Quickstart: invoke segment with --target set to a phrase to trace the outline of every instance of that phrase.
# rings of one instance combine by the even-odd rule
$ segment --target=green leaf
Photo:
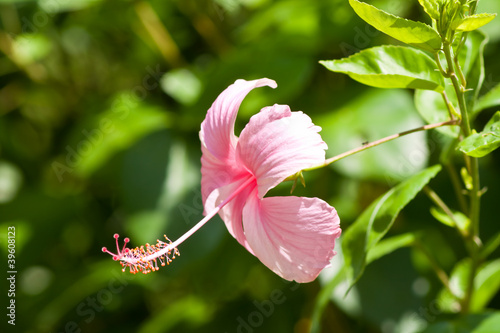
[[[382,88],[403,88],[422,89],[440,91],[444,90],[444,81],[441,75],[437,70],[434,60],[421,51],[406,47],[394,46],[380,46],[364,50],[347,58],[337,60],[325,61],[319,61],[330,71],[345,73],[355,80],[370,86]]]
[[[171,120],[170,114],[155,106],[146,105],[137,101],[136,97],[131,94],[126,93],[119,96],[114,100],[110,109],[100,114],[91,121],[82,129],[78,130],[68,146],[66,148],[66,164],[76,172],[79,176],[86,177],[88,176],[100,167],[117,152],[127,148],[144,136],[152,132],[169,126]]]
[[[496,259],[487,263],[480,268],[477,273],[474,282],[474,291],[473,296],[471,302],[471,311],[479,311],[485,308],[493,297],[496,295],[500,287],[500,259]]]
[[[453,269],[450,275],[449,282],[450,288],[454,295],[457,299],[461,299],[465,296],[468,283],[472,266],[472,262],[470,258],[467,258],[457,263],[457,264]]]
[[[497,111],[488,122],[485,126],[484,129],[484,131],[494,130],[496,129],[498,125],[496,123],[500,122],[500,111]]]
[[[490,254],[494,252],[500,245],[500,232],[498,232],[487,241],[481,251],[480,256],[483,259],[487,258]]]
[[[480,13],[482,14],[477,14],[469,16],[466,17],[460,20],[455,28],[455,30],[462,31],[472,31],[477,29],[485,25],[495,18],[497,14]]]
[[[439,5],[436,0],[418,0],[420,4],[424,9],[425,11],[432,19],[437,20],[440,18],[439,9]]]
[[[378,243],[391,227],[399,213],[416,195],[441,169],[440,165],[435,165],[424,170],[407,180],[399,184],[374,201],[362,214],[347,230],[344,234],[342,245],[346,265],[348,268],[348,274],[352,279],[352,285],[359,279],[363,272],[367,261],[367,256],[370,250]]]
[[[431,214],[440,222],[448,226],[453,227],[459,229],[463,233],[467,231],[470,224],[470,221],[467,216],[460,212],[453,212],[453,218],[451,217],[442,210],[435,207],[431,207]]]
[[[484,70],[483,51],[488,39],[481,31],[473,31],[468,34],[468,37],[459,54],[459,62],[467,81],[467,88],[473,90],[466,92],[465,96],[471,119],[475,113],[474,108],[474,104],[484,79]],[[417,90],[415,94],[415,105],[418,111],[425,121],[429,124],[449,120],[450,118],[448,110],[441,94],[429,90],[421,91]],[[445,89],[446,95],[456,111],[459,111],[458,102],[453,87],[450,83]],[[436,129],[441,133],[451,137],[457,137],[459,133],[459,127],[444,126]]]
[[[422,49],[431,52],[435,52],[441,48],[441,39],[438,33],[431,27],[423,23],[409,20],[390,14],[378,9],[375,7],[356,0],[349,0],[350,5],[360,17],[375,28],[400,41],[405,43]]]
[[[474,133],[469,136],[462,141],[458,146],[460,150],[470,156],[477,157],[482,157],[488,154],[499,147],[500,147],[500,111],[497,112],[488,123],[485,127],[483,131],[479,133]]]
[[[443,311],[451,312],[454,313],[460,311],[460,301],[464,298],[469,283],[471,267],[472,267],[470,258],[465,258],[457,263],[453,268],[449,278],[449,289],[443,287],[438,296],[437,300],[439,307]]]
[[[498,331],[497,329],[500,324],[500,312],[488,312],[484,313],[477,313],[461,316],[454,320],[442,321],[431,324],[423,331],[420,333],[494,333]],[[427,317],[425,318],[436,318],[434,317]]]
[[[358,94],[355,100],[343,106],[339,109],[327,112],[316,120],[322,125],[322,138],[330,146],[329,154],[333,156],[362,145],[363,142],[376,140],[404,130],[424,125],[413,106],[413,102],[409,91],[400,89],[369,89],[366,93]],[[393,186],[417,173],[426,167],[429,154],[425,132],[419,132],[367,150],[352,158],[343,159],[331,165],[336,171],[353,179],[375,180],[380,182],[389,183]]]
[[[476,105],[475,104],[475,108],[474,112],[476,113],[484,109],[499,105],[500,105],[500,84],[497,84],[495,87],[490,90],[484,95],[480,97]]]
[[[450,120],[450,115],[443,98],[441,94],[434,91],[426,90],[416,90],[414,97],[415,106],[422,118],[429,124]],[[439,132],[453,138],[458,136],[460,130],[458,126],[446,126],[435,129]],[[452,86],[447,85],[445,89],[446,92],[451,104],[454,106],[455,110],[458,110],[458,100],[457,102]]]
[[[367,254],[366,261],[366,265],[380,258],[393,252],[398,249],[405,247],[411,246],[415,242],[416,238],[416,233],[406,233],[404,234],[398,235],[381,241],[372,248]]]
[[[468,34],[466,42],[459,55],[459,61],[461,64],[467,83],[467,88],[473,91],[466,92],[465,96],[467,104],[468,111],[472,120],[475,115],[474,106],[479,96],[479,93],[483,84],[485,74],[484,63],[484,49],[488,41],[488,37],[481,31],[473,31]]]
[[[466,167],[462,167],[460,170],[460,174],[463,182],[467,190],[472,190],[473,187],[472,182],[473,182],[472,177],[469,173]]]
[[[491,333],[498,332],[498,330],[500,326],[500,313],[496,311],[496,313],[491,314],[487,319],[483,320],[479,326],[472,332],[474,333]]]

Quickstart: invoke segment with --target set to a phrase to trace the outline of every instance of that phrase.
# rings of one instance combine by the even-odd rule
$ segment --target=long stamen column
[[[158,270],[160,266],[168,265],[176,256],[180,255],[177,247],[194,233],[219,212],[222,208],[255,180],[254,176],[250,176],[247,180],[242,183],[234,192],[208,214],[192,228],[174,242],[170,241],[164,234],[166,241],[157,240],[155,245],[146,244],[142,246],[131,249],[126,247],[127,243],[131,240],[125,237],[123,246],[121,250],[118,241],[119,235],[115,234],[117,253],[112,253],[106,247],[102,247],[102,251],[113,256],[113,260],[120,261],[124,272],[128,266],[130,271],[133,274],[140,272],[146,274]]]

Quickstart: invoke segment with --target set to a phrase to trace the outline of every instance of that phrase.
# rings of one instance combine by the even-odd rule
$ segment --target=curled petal
[[[318,133],[322,128],[314,125],[309,117],[300,111],[292,112],[287,105],[276,105],[262,109],[258,114],[253,116],[241,133],[236,150],[237,157],[257,179],[258,185],[258,194],[261,199],[268,190],[274,187],[288,177],[303,169],[320,163],[324,161],[326,145]]]
[[[242,101],[251,90],[257,87],[265,86],[276,87],[275,81],[266,78],[252,81],[238,80],[223,91],[217,98],[208,111],[206,117],[201,126],[200,139],[202,143],[214,157],[220,160],[225,160],[231,157],[231,153],[234,153],[234,148],[238,139],[234,134],[234,126],[237,113]]]
[[[341,232],[339,225],[340,221],[336,210],[325,202],[316,198],[290,197],[273,197],[260,199],[255,195],[251,195],[248,200],[243,210],[243,224],[247,240],[254,253],[266,266],[285,279],[303,283],[313,281],[323,269],[329,265],[332,258],[336,253],[334,249],[335,239],[339,237]]]

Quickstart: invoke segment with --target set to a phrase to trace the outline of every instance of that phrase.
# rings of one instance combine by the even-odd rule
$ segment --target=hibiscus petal
[[[339,237],[341,232],[339,225],[340,221],[336,210],[325,202],[318,198],[288,197],[273,197],[261,199],[260,200],[255,193],[249,197],[243,211],[243,225],[247,240],[254,253],[266,266],[285,279],[303,283],[312,281],[318,276],[322,269],[328,266],[334,254],[335,239]]]
[[[267,86],[274,88],[277,86],[276,82],[265,78],[252,81],[238,80],[223,91],[217,98],[208,111],[206,117],[201,126],[200,139],[202,143],[214,157],[220,160],[224,160],[230,157],[233,152],[236,144],[237,138],[234,134],[234,124],[238,110],[242,101],[249,92],[256,87]]]
[[[275,105],[271,107],[263,108],[260,113],[253,116],[241,133],[236,150],[237,158],[256,176],[258,183],[258,194],[261,199],[268,190],[274,187],[288,177],[303,169],[323,162],[325,158],[325,150],[328,146],[323,141],[318,133],[322,128],[314,125],[309,117],[300,111],[292,112],[287,105]]]
[[[224,206],[219,212],[220,217],[224,222],[230,234],[253,255],[253,252],[247,242],[243,229],[242,220],[242,212],[248,196],[252,192],[256,185],[253,184],[239,194]],[[204,208],[206,212],[212,211],[224,200],[228,197],[248,179],[243,178],[234,182],[213,190],[207,198],[204,205]]]

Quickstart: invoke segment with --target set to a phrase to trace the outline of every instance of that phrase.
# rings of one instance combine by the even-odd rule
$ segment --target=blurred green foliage
[[[0,5],[0,249],[6,261],[7,226],[16,227],[16,332],[308,332],[318,295],[324,298],[321,326],[323,332],[411,332],[437,322],[444,313],[439,284],[428,261],[413,249],[401,249],[366,266],[365,274],[346,298],[327,288],[332,272],[343,265],[340,253],[318,281],[303,285],[281,280],[231,238],[218,217],[180,246],[181,255],[169,267],[145,276],[121,273],[120,265],[101,252],[101,246],[113,247],[115,231],[132,239],[132,246],[154,241],[165,233],[174,240],[201,218],[199,126],[207,110],[221,91],[240,77],[249,80],[268,76],[278,82],[277,90],[257,89],[244,101],[236,124],[239,129],[262,107],[276,103],[289,104],[293,110],[303,110],[323,129],[322,134],[329,146],[328,157],[380,137],[422,125],[408,90],[381,90],[365,87],[343,75],[329,72],[317,61],[344,57],[370,46],[399,43],[362,22],[345,0],[193,0],[149,1],[45,0],[33,1],[1,0]],[[338,209],[345,230],[373,200],[398,182],[439,161],[440,148],[449,140],[436,132],[413,135],[347,159],[328,168],[305,174],[307,188],[298,187],[294,194],[321,197]],[[428,198],[419,194],[394,223],[391,235],[419,230],[431,242],[430,250],[449,274],[465,252],[457,234],[431,217]],[[481,160],[482,183],[489,188],[483,199],[481,232],[485,243],[499,230],[497,206],[500,195],[500,154],[498,150]],[[484,50],[486,73],[482,95],[500,82],[500,18],[483,27],[491,40]],[[371,3],[392,13],[417,20],[426,20],[417,1],[376,0]],[[500,295],[490,295],[483,284],[500,283],[490,273],[497,261],[484,268],[480,289],[489,308],[500,308]],[[433,189],[450,202],[455,200],[447,175],[440,174],[432,183]],[[482,107],[489,108],[476,119],[476,129],[482,129],[496,110],[488,99]],[[480,0],[479,12],[500,12],[498,0]],[[290,193],[291,182],[272,190],[271,195]]]

